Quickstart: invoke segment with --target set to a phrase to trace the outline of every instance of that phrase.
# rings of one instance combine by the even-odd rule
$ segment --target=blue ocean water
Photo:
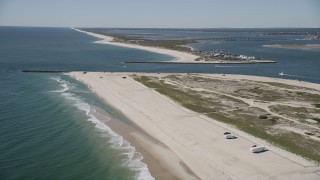
[[[86,87],[66,75],[58,74],[42,74],[22,73],[20,69],[76,70],[99,71],[186,72],[219,73],[245,74],[296,79],[320,83],[320,66],[319,51],[310,51],[286,49],[267,48],[262,46],[266,43],[272,44],[298,42],[293,39],[278,41],[201,41],[201,43],[192,45],[195,49],[204,50],[213,50],[220,49],[234,53],[258,56],[277,61],[277,64],[265,64],[226,66],[205,65],[127,64],[125,68],[123,62],[132,60],[145,61],[154,61],[169,60],[173,57],[138,50],[93,43],[97,39],[67,28],[36,28],[14,27],[0,27],[0,179],[136,179],[147,178],[152,179],[145,165],[141,161],[141,154],[137,153],[132,146],[103,123],[113,117],[125,122],[127,120],[110,107],[102,102]],[[112,31],[117,33],[121,31],[132,33],[137,32],[151,38],[167,39],[176,38],[195,38],[220,37],[222,33],[229,37],[231,33],[196,30],[132,30],[113,29]],[[98,110],[105,112],[106,116],[95,116]],[[279,72],[285,72],[288,76],[279,76]],[[236,31],[239,35],[244,33]]]
[[[221,50],[225,52],[229,52],[233,54],[241,54],[266,59],[273,60],[277,62],[276,64],[232,65],[185,65],[171,66],[159,65],[159,71],[174,72],[188,72],[211,73],[240,74],[264,76],[300,80],[318,83],[320,82],[320,49],[307,50],[276,48],[272,48],[264,47],[264,45],[285,44],[320,44],[320,40],[312,39],[312,38],[320,35],[320,28],[299,28],[253,29],[244,29],[246,28],[236,29],[225,28],[217,29],[131,29],[97,28],[91,30],[102,33],[118,35],[126,35],[138,37],[145,39],[158,40],[183,39],[194,40],[198,43],[188,45],[196,50],[207,51]],[[284,76],[279,76],[279,72],[284,72]]]
[[[110,107],[101,102],[88,88],[66,75],[58,74],[44,74],[22,73],[21,68],[42,69],[87,70],[97,71],[112,70],[116,71],[123,68],[122,59],[131,57],[138,58],[166,59],[170,57],[146,52],[95,44],[96,39],[70,29],[52,28],[22,28],[2,27],[0,31],[0,144],[0,179],[153,179],[150,174],[145,164],[141,162],[143,157],[124,139],[103,123],[113,118],[126,122],[127,120]],[[97,111],[103,111],[105,116],[97,115]]]
[[[140,176],[145,176],[147,170],[144,164],[131,158],[134,156],[137,157],[133,147],[120,136],[115,133],[94,116],[94,105],[99,106],[112,113],[111,109],[106,108],[84,87],[67,77],[52,75],[41,75],[6,72],[2,72],[0,78],[1,85],[0,90],[0,112],[1,116],[0,121],[1,126],[0,131],[0,179],[135,179]]]

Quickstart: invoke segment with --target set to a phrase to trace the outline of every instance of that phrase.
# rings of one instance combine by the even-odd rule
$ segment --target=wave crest
[[[152,177],[146,164],[142,162],[143,158],[143,155],[135,150],[133,146],[121,136],[113,131],[111,128],[94,116],[92,112],[95,110],[82,98],[70,92],[66,92],[70,89],[71,83],[64,80],[59,77],[53,77],[52,79],[60,83],[60,87],[64,88],[53,92],[59,92],[66,99],[70,101],[76,107],[80,110],[85,112],[88,117],[87,121],[91,122],[91,123],[95,124],[95,128],[101,133],[101,137],[107,137],[110,144],[112,148],[119,150],[120,154],[127,156],[122,163],[122,167],[123,166],[127,167],[132,170],[138,172],[135,178],[143,180],[154,180],[154,178]]]

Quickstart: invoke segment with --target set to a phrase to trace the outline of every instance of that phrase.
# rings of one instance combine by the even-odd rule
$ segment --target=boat
[[[284,72],[282,72],[280,73],[278,74],[282,76],[284,75]]]

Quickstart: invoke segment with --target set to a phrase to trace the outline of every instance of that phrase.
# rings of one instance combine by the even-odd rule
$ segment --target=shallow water
[[[102,122],[114,118],[126,122],[127,120],[111,108],[100,101],[88,88],[67,75],[49,74],[22,73],[18,68],[21,64],[31,68],[35,64],[39,64],[39,68],[55,69],[59,64],[59,68],[67,68],[76,67],[77,63],[70,59],[66,62],[59,58],[59,53],[64,53],[63,47],[58,47],[54,49],[58,55],[53,57],[45,53],[50,52],[51,45],[41,47],[38,43],[42,42],[41,35],[33,47],[31,39],[17,42],[13,41],[7,44],[7,50],[1,49],[0,90],[0,164],[0,179],[79,179],[153,179],[145,164],[141,162],[143,157],[129,143]],[[71,34],[75,33],[67,29],[59,30],[52,32],[44,29],[47,38],[52,36],[52,41],[65,31]],[[103,110],[107,116],[100,119],[95,116],[97,109]],[[93,39],[88,40],[85,35],[82,43],[92,44]],[[34,55],[35,51],[39,52],[39,56]],[[140,56],[142,52],[133,52]],[[117,56],[116,52],[110,56]],[[53,67],[49,66],[57,61]],[[83,60],[83,63],[90,63]],[[6,46],[1,43],[1,47]],[[54,43],[62,43],[58,41]]]

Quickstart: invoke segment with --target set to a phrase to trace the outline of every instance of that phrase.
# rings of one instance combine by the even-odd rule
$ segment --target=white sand
[[[230,74],[222,76],[222,74],[202,74],[202,76],[216,78],[224,79],[245,80],[257,81],[266,82],[270,82],[281,83],[289,85],[297,86],[301,87],[310,88],[318,90],[320,90],[320,84],[312,83],[304,81],[294,80],[277,78],[273,78],[260,76],[239,75],[232,75]]]
[[[94,33],[80,30],[79,29],[75,29],[75,30],[101,39],[103,39],[95,42],[97,43],[106,44],[110,45],[119,46],[127,48],[131,48],[143,50],[161,54],[172,56],[176,62],[195,62],[193,63],[199,62],[194,60],[198,58],[199,57],[190,53],[183,52],[172,50],[156,47],[150,47],[132,44],[121,43],[117,42],[113,42],[113,37]]]
[[[162,156],[164,160],[160,160],[162,164],[179,166],[178,160],[181,159],[196,175],[202,179],[305,179],[320,179],[320,169],[312,163],[292,154],[269,145],[267,147],[270,151],[258,154],[250,153],[249,148],[254,144],[260,144],[264,142],[249,135],[224,124],[213,120],[203,115],[193,112],[182,107],[155,91],[146,87],[127,76],[129,73],[95,73],[89,72],[86,74],[79,72],[73,72],[72,75],[79,80],[87,84],[94,92],[108,103],[116,108],[147,133],[167,146],[175,153],[178,158],[168,158],[166,151],[156,150],[154,146],[150,152],[156,152],[154,156]],[[225,140],[222,134],[226,131],[234,132],[240,138],[233,140]],[[227,75],[222,78],[232,78],[239,79],[248,78],[248,76]],[[270,81],[271,78],[256,77],[250,76],[253,80],[261,80]],[[188,177],[181,175],[177,175],[180,177]],[[126,79],[121,78],[124,76],[128,77]],[[176,167],[175,169],[181,169],[181,167]]]

